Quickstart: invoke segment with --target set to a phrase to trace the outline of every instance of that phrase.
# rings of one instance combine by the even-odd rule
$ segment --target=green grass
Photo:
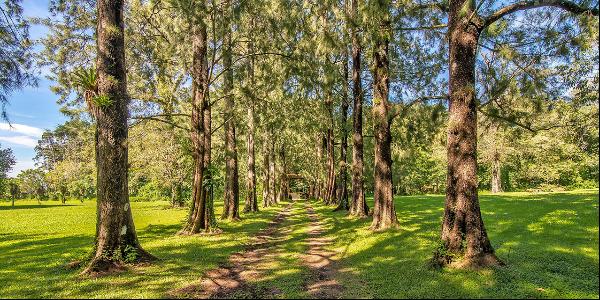
[[[560,193],[506,193],[499,195],[484,194],[480,196],[482,212],[488,234],[497,254],[508,266],[480,271],[444,270],[432,270],[426,266],[437,244],[443,210],[444,196],[423,196],[397,197],[395,201],[397,213],[401,225],[401,229],[374,234],[367,230],[370,220],[350,219],[342,213],[333,213],[330,208],[320,207],[319,211],[327,220],[328,235],[337,237],[334,248],[340,252],[340,272],[338,278],[346,288],[344,296],[387,298],[447,298],[598,298],[599,278],[598,241],[598,190]]]
[[[177,236],[187,215],[187,209],[169,209],[167,202],[132,202],[132,210],[136,227],[143,247],[162,260],[148,267],[136,268],[124,273],[95,279],[82,278],[77,275],[80,270],[66,270],[63,265],[87,256],[93,244],[95,228],[95,202],[73,202],[62,205],[58,202],[44,201],[41,206],[35,201],[17,201],[15,208],[11,208],[9,203],[0,203],[0,298],[132,298],[151,298],[164,297],[166,292],[198,281],[204,271],[215,267],[226,260],[233,253],[241,249],[250,236],[265,226],[279,208],[262,209],[258,214],[242,215],[243,221],[236,223],[219,222],[225,233],[215,236]],[[217,207],[217,213],[222,209]]]
[[[373,234],[366,229],[371,221],[348,218],[341,212],[332,212],[332,208],[313,202],[313,206],[322,217],[326,235],[336,238],[330,247],[339,251],[338,280],[345,288],[343,297],[407,298],[445,297],[540,298],[598,298],[599,276],[598,243],[598,190],[557,193],[507,193],[499,195],[481,194],[481,206],[488,234],[500,258],[507,263],[506,267],[477,271],[431,270],[426,265],[437,243],[443,207],[443,195],[396,197],[396,208],[402,229]],[[271,208],[256,214],[242,215],[243,221],[238,223],[220,223],[226,233],[215,236],[176,236],[188,212],[184,209],[169,209],[167,202],[134,202],[131,207],[142,246],[162,260],[150,266],[132,269],[126,272],[95,279],[78,277],[78,270],[65,270],[65,263],[84,257],[91,250],[95,227],[95,202],[69,202],[65,205],[55,202],[17,201],[17,207],[11,208],[8,202],[0,202],[0,298],[136,298],[165,297],[168,291],[197,283],[203,272],[225,262],[232,253],[240,250],[252,235],[264,227],[280,208]],[[260,288],[280,291],[273,297],[290,298],[307,298],[304,284],[310,274],[300,262],[300,254],[305,253],[308,221],[302,202],[292,208],[293,213],[282,225],[288,238],[277,243],[274,249],[279,255],[269,263],[265,276],[255,284]]]

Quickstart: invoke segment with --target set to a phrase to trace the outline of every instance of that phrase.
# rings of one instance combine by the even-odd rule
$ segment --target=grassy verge
[[[370,220],[349,219],[343,212],[332,212],[330,207],[319,206],[318,211],[325,216],[327,235],[336,238],[336,243],[331,247],[339,251],[341,270],[338,280],[346,287],[344,297],[407,298],[443,297],[540,298],[598,298],[599,279],[598,240],[598,190],[560,193],[508,193],[497,195],[481,195],[481,208],[488,233],[499,257],[507,263],[506,267],[478,272],[454,270],[431,271],[427,266],[427,262],[435,248],[439,233],[443,208],[443,196],[395,197],[396,208],[402,229],[374,234],[367,230]]]

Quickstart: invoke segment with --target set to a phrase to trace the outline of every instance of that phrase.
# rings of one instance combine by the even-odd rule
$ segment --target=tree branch
[[[595,16],[598,16],[598,8],[589,8],[581,6],[573,2],[565,0],[526,0],[528,1],[523,1],[510,5],[504,7],[496,11],[482,20],[484,20],[481,30],[485,28],[501,18],[505,16],[518,11],[541,7],[557,7],[575,14],[579,14],[588,13]]]
[[[418,103],[422,103],[431,100],[448,100],[448,95],[439,95],[437,96],[428,96],[420,97],[416,99],[405,105],[399,104],[395,104],[394,107],[394,112],[391,117],[394,118],[402,114],[408,110],[409,108]]]

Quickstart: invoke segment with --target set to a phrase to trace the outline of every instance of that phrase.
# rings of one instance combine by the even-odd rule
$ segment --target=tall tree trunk
[[[343,70],[344,72],[344,82],[342,99],[341,104],[341,141],[340,154],[339,187],[339,191],[337,192],[338,202],[338,206],[335,210],[348,210],[349,208],[347,182],[347,159],[348,137],[347,122],[348,106],[348,52],[346,48]]]
[[[248,156],[247,161],[248,168],[247,173],[247,192],[244,209],[244,212],[257,212],[258,208],[256,188],[255,151],[255,145],[254,138],[255,132],[254,95],[252,94],[249,98],[249,102],[247,111],[248,117],[247,149]],[[250,86],[254,88],[254,57],[250,58],[249,68]],[[254,50],[252,41],[252,37],[249,44],[250,54],[252,54]],[[254,18],[250,21],[254,24]]]
[[[230,1],[226,1],[225,8],[225,27],[223,52],[224,83],[223,87],[226,94],[225,99],[225,109],[224,113],[225,123],[224,127],[225,133],[225,156],[226,166],[224,196],[224,205],[222,219],[235,220],[239,220],[239,177],[238,162],[236,140],[235,116],[234,111],[235,102],[232,94],[233,90],[233,83],[232,54],[231,25],[232,5]]]
[[[192,64],[192,80],[193,93],[192,104],[191,129],[190,137],[192,142],[192,155],[194,163],[194,168],[192,188],[192,204],[190,213],[186,224],[179,234],[195,234],[208,229],[206,220],[207,214],[203,183],[206,175],[205,152],[210,150],[206,144],[206,134],[210,135],[210,132],[206,132],[204,116],[204,111],[207,104],[209,95],[208,84],[207,40],[206,25],[202,22],[198,22],[194,27],[192,42],[193,59]]]
[[[326,167],[327,173],[326,192],[324,200],[326,204],[330,205],[334,203],[335,199],[335,165],[334,136],[333,127],[334,123],[333,110],[333,101],[330,99],[326,101],[327,113],[328,111],[329,124],[327,129],[326,140],[327,159],[327,163]]]
[[[380,230],[398,226],[398,223],[393,200],[392,179],[391,136],[391,131],[390,127],[393,119],[393,110],[388,100],[389,94],[389,62],[388,57],[389,37],[391,34],[391,27],[388,7],[382,7],[383,13],[380,27],[380,31],[375,38],[375,42],[373,51],[374,61],[374,76],[373,115],[375,142],[374,191],[374,200],[373,221],[371,227],[372,230]]]
[[[276,193],[276,165],[275,146],[275,142],[273,138],[274,136],[272,132],[270,133],[271,139],[269,147],[269,204],[271,206],[277,204]]]
[[[323,152],[322,154],[323,146],[323,138],[321,133],[317,134],[315,147],[317,166],[315,184],[315,200],[322,200],[323,198],[322,178],[323,172]]]
[[[123,1],[115,0],[98,0],[97,5],[97,77],[98,95],[105,97],[110,100],[109,104],[98,107],[95,117],[97,122],[96,147],[97,187],[97,218],[95,247],[92,260],[84,272],[88,274],[107,271],[121,264],[125,257],[135,257],[137,261],[154,259],[151,255],[144,251],[138,241],[130,207],[128,189],[128,103],[124,43],[124,32]]]
[[[270,199],[269,189],[270,185],[270,174],[269,170],[270,166],[270,155],[268,150],[269,148],[268,144],[270,139],[266,138],[263,143],[263,207],[269,207],[270,203],[269,199]]]
[[[500,155],[497,149],[495,149],[493,157],[492,166],[491,187],[492,194],[493,193],[499,193],[503,192],[502,184],[501,179],[501,170]]]
[[[222,231],[218,227],[214,210],[214,190],[212,182],[212,169],[211,165],[212,161],[212,155],[211,151],[212,147],[212,109],[209,97],[208,96],[204,98],[203,109],[203,131],[205,132],[204,137],[204,155],[203,160],[204,170],[204,183],[209,182],[210,184],[204,184],[204,188],[202,190],[202,195],[205,206],[204,231],[213,233]],[[208,80],[208,71],[205,76]]]
[[[363,132],[362,107],[363,103],[361,73],[361,49],[359,33],[356,23],[359,19],[357,15],[358,11],[359,0],[351,0],[351,19],[353,23],[352,28],[352,63],[353,105],[353,132],[352,137],[353,141],[352,148],[352,200],[350,203],[350,215],[362,218],[367,217],[369,211],[364,194],[364,181],[363,174],[364,170],[363,147]]]
[[[449,90],[450,95],[447,146],[448,166],[446,195],[441,237],[446,252],[454,254],[437,257],[438,261],[443,264],[451,262],[452,258],[457,256],[462,258],[456,265],[463,267],[475,267],[499,264],[487,235],[481,215],[478,198],[477,163],[476,151],[477,145],[477,115],[475,93],[475,68],[477,45],[480,32],[476,26],[467,21],[474,12],[474,3],[467,0],[451,0],[450,6],[448,34],[449,40],[450,83]]]

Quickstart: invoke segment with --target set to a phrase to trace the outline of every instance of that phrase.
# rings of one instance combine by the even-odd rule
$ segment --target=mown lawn
[[[443,196],[396,197],[396,207],[401,224],[401,230],[374,233],[366,230],[371,220],[352,219],[313,200],[313,206],[323,218],[325,234],[335,239],[331,247],[339,251],[336,278],[344,286],[343,297],[407,298],[450,297],[535,298],[598,298],[599,276],[598,243],[598,190],[542,194],[508,193],[497,195],[481,195],[481,205],[488,233],[499,257],[507,263],[506,267],[479,271],[433,270],[428,268],[427,262],[436,246],[443,206]],[[203,272],[225,262],[230,254],[241,249],[250,236],[265,227],[279,207],[267,209],[253,215],[242,215],[243,221],[238,223],[220,223],[226,233],[215,236],[180,237],[174,234],[180,229],[187,214],[186,209],[170,209],[165,202],[133,202],[132,209],[137,229],[143,246],[161,259],[158,263],[119,274],[95,279],[78,277],[78,270],[65,270],[64,264],[83,257],[91,250],[95,226],[95,202],[72,202],[65,205],[55,202],[18,202],[14,209],[6,202],[0,202],[0,298],[56,298],[165,298],[167,292],[197,282]],[[294,206],[293,215],[283,224],[291,238],[277,248],[282,253],[258,287],[276,286],[281,293],[275,297],[307,297],[302,284],[306,276],[306,269],[300,265],[298,257],[305,249],[307,218],[299,202]]]
[[[150,266],[134,269],[124,273],[95,279],[82,278],[78,276],[79,270],[66,270],[63,265],[87,256],[93,244],[95,228],[96,204],[92,201],[85,202],[73,201],[65,205],[52,201],[43,201],[41,206],[35,201],[17,201],[15,209],[7,202],[0,203],[0,298],[150,298],[165,297],[167,292],[198,281],[204,271],[215,267],[226,260],[232,253],[241,250],[248,238],[265,226],[279,208],[262,209],[258,214],[242,215],[244,221],[236,223],[219,222],[225,233],[215,236],[177,236],[187,215],[187,209],[170,209],[167,202],[132,202],[135,224],[143,247],[162,260]],[[222,209],[218,205],[217,213]]]
[[[444,196],[424,196],[398,197],[394,200],[402,229],[375,234],[367,230],[370,220],[350,219],[343,214],[321,206],[319,210],[327,222],[328,235],[337,237],[334,247],[340,252],[339,279],[346,288],[343,297],[409,298],[598,298],[599,280],[599,231],[598,190],[588,190],[560,193],[506,193],[499,195],[480,195],[482,211],[488,234],[498,255],[507,265],[500,268],[477,271],[443,270],[431,270],[427,265],[438,239],[443,209]]]

